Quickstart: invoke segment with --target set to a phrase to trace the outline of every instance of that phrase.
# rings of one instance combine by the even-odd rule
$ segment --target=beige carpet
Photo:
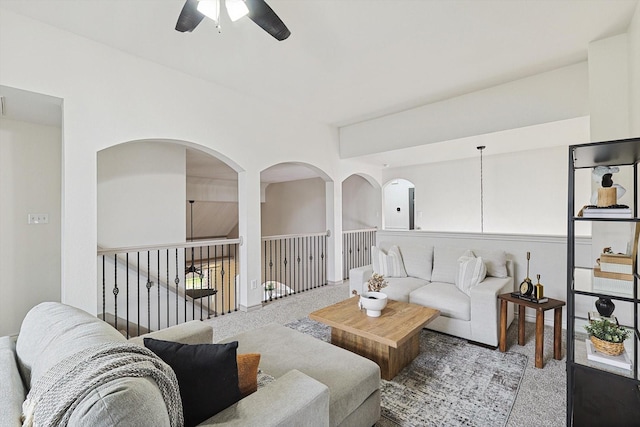
[[[535,356],[534,333],[535,328],[533,323],[526,323],[526,345],[521,347],[517,343],[517,326],[515,322],[508,330],[508,351],[521,353],[527,356],[528,360],[516,399],[507,423],[507,427],[550,426],[564,426],[566,418],[566,383],[565,358],[559,361],[553,360],[552,327],[545,327],[545,351],[544,356],[545,368],[539,369],[534,367]],[[250,312],[236,312],[208,320],[214,330],[214,340],[218,341],[241,332],[253,329],[271,322],[284,325],[307,316],[311,312],[349,297],[348,283],[340,285],[330,285],[277,300],[267,304],[261,309]],[[565,335],[563,330],[563,350],[565,347]]]

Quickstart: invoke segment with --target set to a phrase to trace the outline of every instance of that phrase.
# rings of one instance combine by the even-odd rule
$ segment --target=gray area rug
[[[420,352],[417,358],[391,381],[381,380],[381,409],[382,417],[376,426],[380,427],[397,426],[505,426],[518,392],[528,359],[526,355],[513,352],[501,352],[470,344],[464,340],[424,329],[421,333]],[[330,327],[306,318],[285,325],[291,328],[325,341],[330,342]]]

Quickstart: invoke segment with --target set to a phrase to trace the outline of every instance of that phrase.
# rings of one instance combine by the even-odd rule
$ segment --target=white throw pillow
[[[470,296],[470,290],[484,280],[487,274],[487,270],[482,258],[481,257],[463,256],[458,259],[459,264],[458,275],[457,273],[455,284],[461,291]]]
[[[506,263],[506,255],[505,251],[499,250],[478,249],[474,249],[475,255],[483,258],[487,269],[487,275],[489,276],[503,278],[508,277],[508,273]]]
[[[385,277],[407,277],[407,274],[403,264],[401,255],[397,246],[392,246],[386,254],[382,250],[375,246],[372,246],[371,251],[373,269],[374,273],[382,275]]]

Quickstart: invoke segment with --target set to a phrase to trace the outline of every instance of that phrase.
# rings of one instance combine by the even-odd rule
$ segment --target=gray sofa
[[[207,426],[372,426],[380,417],[380,371],[376,364],[355,354],[276,324],[230,338],[239,342],[238,353],[256,352],[261,354],[260,370],[277,379],[200,424]],[[31,385],[60,361],[86,347],[107,342],[126,342],[125,338],[112,327],[83,311],[60,303],[42,303],[32,309],[25,317],[17,340],[11,337],[0,337],[0,425],[4,427],[21,426],[21,407]],[[125,377],[99,387],[83,399],[74,411],[69,426],[112,426],[116,425],[159,426],[169,425],[166,407],[156,383],[147,377]],[[193,321],[146,335],[157,339],[188,344],[210,343],[214,340],[211,327],[199,321]],[[129,341],[141,345],[144,336],[140,336]]]
[[[406,277],[385,277],[389,285],[380,291],[386,293],[390,299],[418,304],[440,310],[440,315],[430,323],[427,328],[494,347],[498,345],[500,316],[497,295],[514,290],[513,269],[513,261],[507,260],[504,251],[494,250],[437,246],[404,245],[395,245],[391,242],[379,242],[379,250],[390,251],[393,246],[397,246],[400,252],[401,264],[404,269],[400,275]],[[487,275],[485,279],[465,293],[456,284],[456,276],[459,270],[459,259],[470,250],[477,258],[482,258],[486,267]],[[349,275],[350,291],[360,293],[367,291],[367,282],[374,272],[372,264],[362,267],[351,269]],[[513,306],[509,305],[506,325],[510,325],[514,317]]]

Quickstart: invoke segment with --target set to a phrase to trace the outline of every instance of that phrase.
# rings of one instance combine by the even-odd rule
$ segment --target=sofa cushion
[[[473,251],[476,256],[482,257],[487,269],[487,276],[503,278],[508,277],[508,273],[506,255],[505,251],[500,250],[478,249],[474,249]]]
[[[427,281],[413,277],[408,277],[404,278],[391,278],[387,279],[387,286],[380,290],[387,295],[389,299],[404,302],[409,302],[409,297],[410,293],[419,288],[429,283]]]
[[[444,282],[454,284],[458,271],[458,259],[466,253],[469,249],[437,246],[434,249],[434,256],[432,278],[430,279],[434,282]]]
[[[9,336],[0,337],[0,426],[15,427],[21,426],[22,403],[24,402],[26,392],[16,363],[15,350],[15,343]]]
[[[486,276],[487,270],[482,258],[480,257],[477,258],[473,256],[464,256],[459,259],[459,265],[458,274],[456,278],[455,284],[461,291],[470,296],[470,289],[478,285]]]
[[[77,308],[55,302],[45,302],[36,306],[29,311],[22,323],[16,346],[16,352],[20,371],[26,386],[30,388],[38,379],[52,367],[62,360],[88,347],[108,342],[125,342],[126,340],[117,330],[101,320]]]
[[[407,277],[407,274],[405,270],[400,252],[397,246],[392,246],[387,253],[375,246],[372,246],[371,250],[372,264],[374,273],[387,277]]]
[[[144,345],[156,354],[173,369],[178,380],[182,401],[185,426],[195,426],[241,399],[238,383],[237,351],[238,343],[234,341],[227,344],[201,344],[191,345],[159,340],[151,338],[144,338]]]
[[[328,386],[330,398],[329,406],[330,426],[338,426],[380,387],[380,369],[376,363],[343,349],[281,325],[271,324],[230,337],[227,341],[238,340],[238,351],[243,353],[250,352],[261,352],[261,370],[275,377],[277,384],[282,376],[293,369],[297,370]],[[262,391],[247,397],[251,398]]]
[[[434,282],[426,286],[421,287],[410,294],[409,302],[440,310],[442,316],[468,321],[471,319],[470,312],[471,301],[469,296],[459,290],[455,284]]]
[[[415,245],[403,245],[400,249],[401,254],[406,273],[409,276],[430,281],[432,277],[433,257],[433,247],[427,247]]]

